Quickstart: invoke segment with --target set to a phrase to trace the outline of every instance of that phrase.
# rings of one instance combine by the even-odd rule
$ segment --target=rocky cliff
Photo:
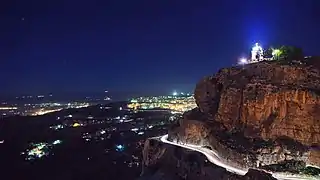
[[[254,170],[250,170],[245,176],[241,176],[233,174],[211,163],[201,154],[193,151],[189,151],[185,149],[175,146],[164,144],[156,140],[150,139],[146,141],[145,146],[143,152],[143,170],[141,178],[138,180],[177,180],[181,179],[196,180],[259,180],[271,180],[275,179],[270,174],[264,173],[260,171]]]
[[[225,128],[229,131],[237,128],[244,132],[246,135],[251,137],[256,136],[265,139],[274,139],[281,136],[285,136],[296,140],[306,145],[318,144],[320,141],[320,78],[319,69],[314,66],[302,64],[290,65],[281,65],[274,63],[257,63],[241,68],[228,68],[220,70],[216,75],[207,77],[201,80],[197,85],[195,91],[195,96],[196,102],[201,112],[205,113],[211,119],[222,123]]]
[[[315,175],[320,174],[318,169],[310,171],[307,166],[320,166],[320,59],[305,60],[289,62],[263,62],[237,67],[226,68],[222,69],[214,75],[203,78],[196,86],[194,95],[198,108],[185,113],[181,119],[173,124],[169,131],[169,140],[198,145],[216,150],[219,154],[228,164],[247,169],[253,168],[271,171],[298,173],[305,172]]]

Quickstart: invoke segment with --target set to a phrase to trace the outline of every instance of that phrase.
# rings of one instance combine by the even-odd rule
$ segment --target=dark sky
[[[259,42],[263,45],[271,45],[286,44],[299,46],[303,48],[307,54],[320,54],[320,0],[181,0],[58,0],[10,0],[0,2],[0,37],[1,83],[0,94],[13,93],[86,92],[94,92],[106,90],[119,91],[151,92],[192,91],[196,83],[201,77],[215,73],[219,68],[233,65],[241,55],[249,55],[250,49],[254,42]]]

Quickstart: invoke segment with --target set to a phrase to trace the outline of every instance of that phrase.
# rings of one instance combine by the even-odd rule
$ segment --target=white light
[[[259,43],[254,43],[256,44],[252,47],[251,56],[251,60],[254,61],[258,61],[263,60],[263,49],[260,45]],[[258,59],[257,57],[258,55]]]
[[[116,148],[119,149],[123,149],[125,147],[122,145],[117,145]]]
[[[254,51],[261,51],[264,49],[258,44],[260,43],[256,43],[252,49]]]
[[[52,144],[54,145],[59,144],[63,141],[59,140],[55,140]]]
[[[177,91],[173,92],[172,96],[173,94],[173,96],[177,96],[177,92],[175,92]]]
[[[238,62],[238,64],[245,65],[243,64],[248,64],[248,60],[245,58],[240,58]]]

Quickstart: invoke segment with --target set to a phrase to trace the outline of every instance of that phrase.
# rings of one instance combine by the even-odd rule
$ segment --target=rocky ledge
[[[263,62],[238,67],[224,68],[214,75],[203,78],[196,86],[194,94],[198,108],[185,113],[182,118],[173,124],[169,131],[169,140],[198,145],[217,151],[222,158],[229,164],[241,168],[253,168],[276,172],[304,173],[308,175],[320,175],[319,169],[312,167],[320,167],[320,59],[310,59],[306,60],[286,62],[281,61]],[[147,160],[145,164],[147,168],[151,163],[160,162]],[[162,155],[167,153],[168,148],[164,148]]]

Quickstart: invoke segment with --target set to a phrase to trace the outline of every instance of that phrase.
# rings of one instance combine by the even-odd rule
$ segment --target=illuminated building
[[[273,49],[272,53],[272,57],[264,57],[264,51],[262,47],[262,46],[259,45],[259,43],[254,43],[256,44],[252,47],[251,54],[251,59],[244,58],[240,58],[238,61],[239,66],[240,65],[244,65],[247,64],[254,63],[262,61],[268,60],[268,61],[276,59],[276,57],[280,54],[281,54],[280,50],[276,49]]]
[[[263,60],[263,49],[257,42],[252,49],[251,54],[251,58],[250,63],[258,62]]]

